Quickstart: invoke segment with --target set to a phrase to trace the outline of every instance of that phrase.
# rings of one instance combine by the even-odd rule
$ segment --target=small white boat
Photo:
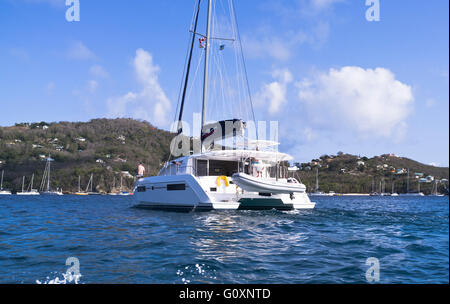
[[[7,190],[0,190],[0,195],[11,195],[12,194],[11,191]]]
[[[24,190],[25,177],[23,177],[22,190],[21,192],[16,193],[16,195],[21,196],[36,196],[40,195],[40,194],[37,189],[33,189],[34,174],[33,173],[31,181],[30,186],[29,186],[27,191]]]
[[[321,196],[334,196],[334,193],[328,193],[322,192],[318,191],[320,192],[315,192],[309,193],[309,196],[314,196],[312,197]]]
[[[237,173],[232,176],[233,182],[245,191],[261,193],[281,194],[302,193],[306,192],[306,186],[300,183],[294,178],[290,178],[282,180],[272,179],[265,178],[265,179],[254,177],[250,175],[243,173]]]
[[[0,195],[10,195],[12,194],[11,191],[7,190],[4,190],[3,187],[3,183],[4,171],[2,171],[2,173],[0,185]]]

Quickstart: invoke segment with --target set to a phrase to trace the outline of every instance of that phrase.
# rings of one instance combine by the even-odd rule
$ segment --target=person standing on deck
[[[143,164],[142,163],[141,161],[138,166],[138,173],[137,177],[138,179],[144,177],[145,173],[145,168]]]

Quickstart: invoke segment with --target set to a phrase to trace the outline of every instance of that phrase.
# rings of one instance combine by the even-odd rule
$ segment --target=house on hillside
[[[365,162],[361,160],[357,162],[357,166],[365,166]]]
[[[135,178],[128,172],[130,171],[121,171],[122,176],[128,178]]]
[[[396,170],[396,174],[401,175],[402,174],[406,174],[407,172],[407,170],[403,168],[398,169]]]
[[[118,157],[114,159],[114,162],[120,162],[125,163],[128,161],[125,159],[123,159],[119,157]]]

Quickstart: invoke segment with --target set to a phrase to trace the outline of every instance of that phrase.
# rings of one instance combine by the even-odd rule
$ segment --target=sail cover
[[[234,137],[239,135],[243,135],[247,124],[243,121],[238,119],[228,120],[220,121],[208,124],[203,127],[201,139],[206,145],[211,144],[217,140],[223,140],[227,138]]]

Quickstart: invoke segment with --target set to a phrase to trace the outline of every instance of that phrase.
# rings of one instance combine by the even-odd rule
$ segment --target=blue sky
[[[412,158],[428,164],[449,165],[449,1],[380,0],[381,22],[368,22],[365,17],[367,7],[364,0],[235,0],[257,119],[279,121],[281,150],[293,154],[297,161],[306,161],[324,154],[334,154],[339,151],[368,156],[391,153]],[[5,126],[27,121],[84,121],[100,117],[130,116],[147,119],[165,129],[174,115],[185,57],[194,0],[153,1],[80,0],[81,22],[66,22],[65,15],[67,8],[63,0],[0,0],[0,125]]]

